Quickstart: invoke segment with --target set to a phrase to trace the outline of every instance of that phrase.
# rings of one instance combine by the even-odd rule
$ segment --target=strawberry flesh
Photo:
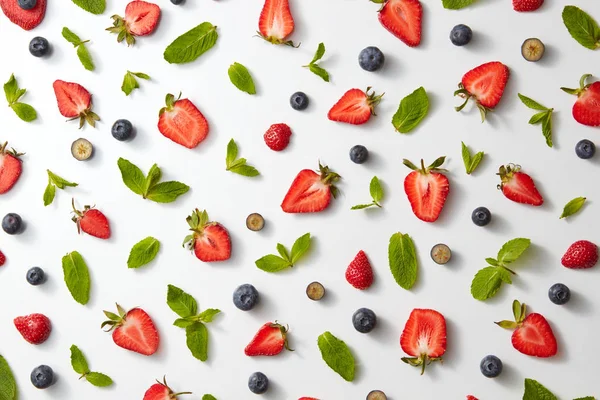
[[[336,190],[334,183],[341,178],[339,175],[330,171],[328,167],[324,167],[320,165],[320,174],[308,169],[300,171],[292,183],[281,205],[282,210],[287,213],[303,213],[320,212],[327,208],[331,200],[332,194],[335,198]]]
[[[545,358],[556,355],[557,351],[557,341],[549,324],[543,316],[537,313],[530,313],[525,319],[519,327],[513,332],[512,339],[513,347],[520,352],[527,355]]]
[[[286,335],[287,329],[281,325],[276,323],[268,322],[262,326],[254,337],[245,349],[245,354],[248,356],[273,356],[282,352],[284,348],[288,348]]]
[[[371,265],[366,255],[363,250],[360,250],[348,267],[345,274],[347,282],[357,289],[362,290],[369,288],[373,282],[373,273]]]
[[[35,6],[29,10],[25,10],[20,7],[17,0],[0,0],[0,7],[9,20],[25,30],[30,30],[38,26],[44,18],[47,5],[47,0],[38,0]]]
[[[209,126],[207,121],[203,115],[193,103],[187,99],[176,100],[172,105],[167,104],[161,111],[158,124],[158,128],[162,135],[181,145],[190,149],[194,148],[207,137],[209,130]]]
[[[88,209],[83,212],[81,216],[78,216],[76,222],[80,230],[92,236],[102,239],[106,239],[110,238],[111,233],[109,223],[106,217],[103,213],[96,209]]]
[[[22,171],[22,163],[18,156],[19,154],[13,151],[6,151],[7,142],[0,146],[0,194],[4,194],[11,190],[18,180]]]
[[[143,36],[152,33],[155,29],[158,23],[161,14],[160,7],[155,4],[139,0],[129,2],[126,7],[124,19],[128,27],[128,31],[135,36]]]
[[[32,344],[39,345],[47,340],[51,332],[51,322],[45,315],[37,313],[26,316],[20,316],[15,318],[13,322],[16,328],[25,340]]]
[[[421,168],[417,167],[409,161],[405,159],[404,164],[414,170],[404,179],[404,189],[412,208],[413,213],[421,220],[427,222],[434,222],[439,218],[449,192],[450,187],[448,178],[443,174],[437,171],[445,159],[445,157],[439,157],[433,164],[426,168],[421,159]]]
[[[289,0],[266,0],[259,18],[259,33],[265,40],[274,44],[282,44],[293,45],[291,41],[286,41],[286,39],[293,31],[295,26],[289,5]]]
[[[91,95],[84,87],[76,83],[57,80],[53,83],[53,87],[60,113],[65,117],[72,119],[80,119],[80,129],[86,122],[94,127],[96,121],[101,119],[91,111]]]
[[[149,315],[143,310],[139,308],[134,308],[128,312],[122,320],[114,330],[112,336],[114,343],[125,349],[148,356],[153,354],[157,351],[159,344],[159,337],[155,326]]]
[[[440,360],[446,350],[446,321],[442,314],[434,310],[428,309],[414,309],[411,313],[402,333],[400,339],[400,345],[404,352],[414,358],[403,358],[402,360],[407,363],[414,366],[420,366],[423,372],[427,364],[432,361]]]
[[[346,92],[330,110],[328,113],[328,118],[333,121],[342,122],[357,125],[364,124],[370,119],[371,115],[375,115],[374,110],[375,107],[381,100],[382,95],[377,96],[373,93],[369,93],[371,87],[367,88],[366,93],[359,89],[351,89]]]
[[[156,383],[151,386],[144,394],[143,400],[172,400],[171,393],[170,389],[166,386],[160,383]]]
[[[388,31],[401,40],[410,47],[414,47],[419,45],[421,41],[422,9],[421,3],[417,0],[387,0],[379,12],[379,21]]]
[[[226,228],[219,223],[213,222],[203,228],[202,233],[196,233],[194,244],[194,252],[197,258],[205,262],[225,261],[231,257],[231,243],[229,234]]]
[[[463,77],[461,83],[462,87],[482,106],[489,109],[495,108],[500,101],[509,77],[509,71],[508,67],[501,63],[496,61],[483,64],[466,73]]]

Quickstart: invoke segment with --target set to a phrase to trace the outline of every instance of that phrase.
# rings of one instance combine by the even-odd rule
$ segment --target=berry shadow
[[[269,380],[269,384],[267,392],[262,395],[263,398],[276,400],[274,399],[281,399],[288,398],[288,394],[284,391],[283,387],[276,382]]]
[[[506,387],[514,387],[520,383],[524,378],[520,375],[519,375],[517,370],[510,364],[503,363],[502,373],[498,377],[494,378],[483,378],[486,379],[492,379],[496,383]]]
[[[364,71],[365,73],[370,74],[374,74],[379,75],[386,78],[395,78],[402,74],[402,66],[399,58],[394,55],[391,51],[387,52],[384,52],[385,56],[385,60],[383,66],[377,71],[372,72]]]
[[[564,307],[570,312],[575,314],[586,315],[591,315],[594,310],[593,303],[586,297],[579,292],[571,290],[571,297],[569,302],[559,307]]]

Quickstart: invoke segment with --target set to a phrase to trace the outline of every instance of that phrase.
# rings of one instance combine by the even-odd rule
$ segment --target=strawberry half
[[[159,336],[156,328],[151,318],[145,311],[140,308],[134,308],[126,312],[120,305],[116,304],[119,315],[105,310],[104,313],[108,319],[102,323],[101,328],[110,327],[106,332],[112,331],[112,337],[115,344],[125,349],[148,356],[153,354],[157,351],[159,344]]]
[[[162,135],[183,146],[191,149],[194,148],[207,137],[209,130],[208,122],[196,106],[188,99],[180,99],[181,93],[177,99],[171,94],[167,94],[166,99],[166,106],[160,110],[159,115],[158,128]]]
[[[572,114],[575,120],[581,124],[588,126],[600,126],[600,81],[597,81],[590,84],[586,84],[587,79],[593,75],[589,74],[584,74],[581,78],[579,83],[580,85],[578,89],[573,89],[562,87],[560,88],[565,92],[577,96],[577,99],[572,109]]]
[[[259,330],[251,341],[246,347],[244,351],[247,356],[273,356],[282,352],[284,348],[291,351],[294,351],[288,347],[287,336],[288,328],[276,323],[266,322]]]
[[[592,268],[598,262],[599,256],[598,247],[592,242],[585,240],[580,240],[572,244],[567,250],[561,259],[561,262],[564,267],[572,269],[585,269]]]
[[[437,220],[444,206],[450,188],[448,178],[440,172],[446,170],[438,168],[445,162],[445,156],[439,158],[426,168],[422,159],[420,169],[407,159],[403,160],[404,165],[413,170],[404,180],[404,189],[412,208],[413,213],[420,219],[426,222],[433,222]]]
[[[82,128],[86,122],[94,128],[96,121],[100,120],[98,115],[91,111],[92,107],[91,96],[89,92],[82,86],[76,83],[57,80],[53,83],[53,87],[55,94],[59,110],[64,117],[70,118],[69,121],[79,119],[79,128]]]
[[[220,261],[224,261],[229,259],[231,255],[231,242],[229,234],[226,228],[217,222],[210,222],[207,212],[204,210],[201,212],[196,208],[186,220],[193,234],[187,235],[184,240],[183,246],[194,250],[195,256],[202,261],[207,262]]]
[[[16,328],[26,341],[32,344],[39,345],[47,340],[51,332],[51,322],[45,315],[37,313],[29,315],[16,317],[13,322]]]
[[[163,377],[163,382],[156,380],[157,383],[152,385],[144,394],[143,400],[176,400],[179,395],[192,394],[191,392],[179,392],[175,393],[167,384],[166,377]]]
[[[161,13],[160,7],[155,4],[139,0],[135,0],[127,4],[124,18],[118,15],[112,15],[113,26],[106,29],[109,32],[118,34],[117,40],[120,44],[124,39],[128,46],[135,44],[135,37],[148,35],[154,31],[158,23]]]
[[[514,329],[512,336],[512,343],[514,348],[525,355],[547,358],[556,355],[557,351],[557,342],[552,330],[548,322],[541,314],[533,313],[526,315],[526,304],[521,304],[518,300],[514,300],[512,307],[515,321],[509,321],[505,320],[495,323],[504,329]]]
[[[410,47],[414,47],[419,45],[421,41],[422,11],[421,3],[417,0],[386,0],[379,12],[379,21],[388,31],[401,40]]]
[[[72,205],[75,215],[72,219],[77,225],[78,233],[84,232],[92,236],[102,239],[109,239],[111,234],[109,223],[105,215],[101,211],[92,208],[88,205],[84,206],[84,210],[82,211],[76,209],[74,203],[74,198],[72,201]]]
[[[347,268],[345,275],[347,282],[357,289],[362,290],[369,288],[373,282],[373,273],[372,268],[366,255],[363,250],[360,250]]]
[[[475,396],[469,395],[467,395],[467,400],[478,400]]]
[[[403,351],[413,357],[403,357],[402,361],[410,365],[421,367],[421,374],[423,374],[426,366],[435,361],[441,361],[442,357],[446,350],[446,321],[442,314],[434,310],[428,309],[414,309],[411,313],[402,333],[400,339],[400,344]]]
[[[5,15],[7,16],[10,21],[19,26],[25,30],[30,30],[38,26],[44,18],[47,5],[47,0],[38,0],[35,6],[29,10],[25,10],[20,7],[17,0],[0,0],[0,7]]]
[[[292,41],[286,39],[293,31],[295,26],[289,5],[289,0],[266,0],[259,18],[259,29],[258,34],[265,40],[273,44],[282,44],[296,47]]]
[[[11,190],[18,180],[22,172],[22,163],[19,157],[25,153],[18,153],[15,149],[7,150],[8,141],[3,144],[0,147],[0,194],[4,194]]]
[[[377,104],[379,104],[384,94],[377,95],[373,92],[369,93],[372,87],[367,87],[365,92],[359,89],[349,89],[328,112],[328,118],[333,121],[342,122],[357,125],[364,124],[370,119],[371,115],[376,115],[374,110]]]
[[[327,208],[331,200],[332,195],[335,199],[339,189],[334,185],[342,176],[330,170],[328,166],[324,166],[319,163],[319,173],[306,169],[300,171],[292,183],[281,205],[282,210],[287,213],[302,213],[319,212]]]
[[[534,11],[540,8],[544,2],[544,0],[512,0],[513,8],[515,11],[522,12]]]
[[[6,261],[6,257],[2,251],[0,251],[0,267],[4,265]]]
[[[459,89],[454,92],[454,95],[465,99],[462,105],[455,107],[456,111],[461,111],[466,105],[471,98],[473,98],[481,114],[482,122],[484,121],[487,113],[497,106],[501,99],[505,89],[509,76],[509,70],[507,66],[497,61],[483,64],[467,72],[463,77],[461,83],[458,84]]]
[[[501,177],[501,182],[497,187],[502,191],[506,198],[518,203],[527,204],[535,206],[541,206],[543,203],[543,198],[535,186],[535,184],[531,177],[525,173],[520,172],[521,167],[519,165],[509,164],[508,165],[499,167],[499,173],[496,174]]]

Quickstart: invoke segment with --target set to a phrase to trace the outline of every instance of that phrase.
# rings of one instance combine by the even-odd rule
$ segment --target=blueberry
[[[256,394],[261,394],[265,393],[268,389],[269,383],[267,376],[260,372],[255,372],[249,377],[248,382],[248,387],[250,391]]]
[[[18,214],[14,213],[10,213],[5,215],[2,221],[2,229],[8,234],[13,235],[21,232],[22,225],[22,219]]]
[[[474,224],[478,226],[484,226],[490,223],[492,216],[489,210],[485,207],[477,207],[472,213],[471,217]]]
[[[26,10],[30,10],[34,8],[37,4],[37,0],[18,0],[18,4],[21,9]]]
[[[171,0],[171,3],[175,5],[180,5],[186,0]]]
[[[253,285],[249,284],[243,284],[236,289],[233,294],[233,301],[235,306],[239,309],[243,311],[248,311],[252,309],[257,303],[259,299],[259,293]]]
[[[130,138],[133,132],[133,127],[132,123],[128,120],[124,119],[118,119],[113,125],[111,130],[112,136],[116,139],[120,141],[124,141]]]
[[[31,373],[30,378],[32,383],[36,388],[41,389],[45,389],[51,386],[54,382],[54,374],[52,368],[46,365],[40,365],[34,369]]]
[[[307,108],[309,104],[309,99],[307,95],[305,93],[301,92],[294,92],[290,98],[290,104],[293,109],[298,110],[303,110]]]
[[[494,378],[500,375],[502,371],[503,367],[502,361],[497,357],[493,355],[488,355],[483,358],[480,364],[480,369],[483,375],[489,378]]]
[[[366,147],[362,145],[354,145],[350,150],[350,160],[357,164],[361,164],[368,160],[369,153]]]
[[[549,288],[548,294],[549,298],[554,304],[561,305],[566,304],[570,299],[571,293],[569,288],[565,285],[561,283],[556,283]]]
[[[451,31],[450,35],[450,39],[453,44],[457,46],[463,46],[467,44],[471,41],[472,37],[472,32],[471,28],[463,24],[459,24],[454,27]]]
[[[50,48],[49,43],[46,38],[40,37],[34,37],[29,44],[29,50],[32,55],[36,57],[40,57],[44,56],[48,53]]]
[[[589,140],[585,139],[583,139],[577,143],[575,150],[578,157],[582,159],[588,159],[594,156],[595,152],[595,144]]]
[[[353,314],[352,321],[355,329],[362,333],[367,333],[373,330],[377,323],[377,319],[375,314],[372,310],[365,308],[360,308]]]
[[[45,274],[42,268],[38,267],[32,267],[27,271],[26,278],[28,283],[35,286],[42,284],[45,280]]]
[[[364,70],[372,72],[378,70],[384,65],[385,57],[381,50],[374,46],[370,46],[363,49],[360,53],[358,58],[360,67]]]

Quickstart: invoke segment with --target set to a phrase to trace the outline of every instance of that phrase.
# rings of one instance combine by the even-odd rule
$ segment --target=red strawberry
[[[0,267],[4,265],[6,261],[6,258],[3,252],[1,250],[0,253]]]
[[[184,238],[184,247],[193,248],[196,257],[204,262],[223,261],[228,260],[231,255],[231,242],[229,234],[226,228],[217,222],[210,222],[207,212],[205,210],[201,212],[197,208],[186,219],[192,233]]]
[[[541,7],[544,2],[544,0],[514,0],[512,1],[513,5],[513,9],[516,11],[521,12],[534,11]]]
[[[580,123],[587,126],[600,126],[600,80],[586,85],[586,81],[592,74],[584,74],[580,80],[580,87],[577,89],[571,89],[562,87],[561,89],[567,93],[575,95],[578,97],[572,109],[572,114],[575,120]]]
[[[47,0],[37,0],[37,4],[30,10],[25,10],[20,7],[17,0],[0,0],[0,6],[5,15],[7,16],[10,21],[19,26],[25,30],[30,30],[38,26],[44,18],[47,4]]]
[[[282,151],[288,146],[292,132],[288,125],[281,123],[271,125],[264,135],[264,140],[269,148],[275,151]]]
[[[414,309],[411,313],[402,333],[400,339],[400,344],[404,352],[411,356],[402,358],[402,361],[410,365],[421,367],[421,374],[423,374],[426,366],[435,361],[441,361],[442,357],[446,350],[446,321],[442,314],[434,310],[428,309]]]
[[[7,150],[7,146],[8,142],[6,142],[2,145],[0,145],[0,194],[7,193],[15,185],[21,174],[22,170],[22,163],[19,157],[24,153],[18,153],[15,149]]]
[[[500,101],[509,77],[509,71],[508,67],[501,63],[496,61],[483,64],[471,70],[464,75],[458,89],[454,93],[455,96],[459,96],[465,98],[464,102],[461,106],[455,107],[456,111],[461,111],[466,105],[470,98],[474,98],[481,115],[483,122],[487,113],[497,106]]]
[[[84,232],[92,236],[102,239],[108,239],[111,234],[109,223],[106,217],[102,212],[87,205],[85,206],[83,211],[79,211],[75,207],[73,198],[72,205],[75,215],[72,219],[77,225],[78,233]]]
[[[262,326],[254,337],[244,350],[247,356],[273,356],[282,352],[284,348],[291,351],[293,350],[288,347],[287,336],[288,328],[276,323],[268,322]]]
[[[300,171],[292,183],[281,205],[282,210],[287,213],[301,213],[318,212],[324,210],[329,204],[331,200],[331,196],[336,197],[338,190],[334,184],[342,177],[338,174],[332,171],[326,166],[322,166],[319,162],[319,173],[306,169]]]
[[[193,394],[190,392],[180,392],[176,393],[168,386],[166,381],[166,377],[163,377],[163,382],[157,381],[157,383],[152,385],[144,394],[143,400],[176,400],[178,395],[189,394]]]
[[[98,115],[91,111],[92,107],[91,96],[89,92],[82,86],[76,83],[62,81],[57,79],[53,84],[53,86],[60,113],[71,120],[79,119],[79,126],[81,129],[86,122],[94,128],[96,121],[100,120]]]
[[[543,199],[541,195],[538,191],[531,177],[525,173],[520,172],[521,167],[519,165],[509,164],[506,166],[500,166],[498,175],[501,177],[501,183],[498,187],[508,199],[518,203],[529,204],[535,206],[541,206],[543,203]]]
[[[318,400],[320,399],[309,397],[302,397],[297,400]]]
[[[267,41],[273,44],[283,44],[295,47],[294,42],[285,39],[294,31],[294,22],[289,5],[289,0],[265,0],[265,2],[259,18],[259,35]]]
[[[562,265],[571,269],[586,269],[595,266],[599,258],[598,247],[592,242],[585,240],[580,240],[572,244],[566,251],[561,260]]]
[[[333,121],[349,123],[354,125],[358,125],[366,123],[372,115],[376,115],[374,111],[375,107],[381,100],[383,94],[376,96],[374,92],[370,93],[371,87],[367,87],[366,93],[359,89],[351,89],[346,92],[336,104],[332,107],[328,113],[328,118]]]
[[[373,282],[373,273],[372,268],[366,255],[363,250],[360,250],[347,268],[345,275],[347,282],[357,289],[363,290],[369,288]]]
[[[159,115],[158,128],[162,135],[183,146],[192,149],[205,139],[209,131],[209,126],[207,121],[203,115],[193,103],[188,99],[180,99],[181,92],[177,100],[171,93],[166,96],[166,106],[160,110]]]
[[[14,324],[16,328],[26,341],[32,344],[38,345],[46,341],[51,333],[51,322],[45,315],[37,313],[31,315],[16,317],[14,320]]]
[[[106,29],[107,31],[118,34],[117,40],[120,44],[124,39],[129,46],[135,44],[135,36],[143,36],[148,35],[154,31],[158,23],[161,13],[160,7],[155,4],[139,0],[129,2],[125,10],[125,18],[114,14],[111,18],[113,19],[113,26]]]
[[[148,356],[153,354],[157,351],[159,344],[159,336],[156,328],[151,318],[145,311],[140,308],[134,308],[126,312],[122,307],[117,304],[118,315],[111,312],[103,311],[108,320],[102,323],[101,328],[108,326],[109,328],[106,332],[113,331],[112,337],[115,344],[125,349]]]
[[[478,400],[475,396],[469,395],[467,395],[467,400]]]
[[[421,40],[421,31],[422,7],[419,0],[386,0],[379,12],[379,21],[388,31],[401,40],[410,47],[414,47],[419,45]]]
[[[421,159],[421,169],[408,160],[404,159],[402,163],[414,171],[407,175],[404,181],[404,189],[412,208],[414,214],[420,219],[426,222],[433,222],[437,220],[442,210],[449,192],[449,179],[439,171],[446,171],[439,168],[445,160],[445,156],[437,158],[430,166],[426,167]]]
[[[533,313],[526,315],[526,304],[521,304],[518,300],[514,300],[512,308],[514,313],[515,321],[505,321],[496,322],[496,324],[505,329],[514,329],[512,336],[512,343],[514,348],[523,354],[533,356],[545,358],[556,355],[557,351],[557,342],[552,330],[548,322],[541,314]]]

